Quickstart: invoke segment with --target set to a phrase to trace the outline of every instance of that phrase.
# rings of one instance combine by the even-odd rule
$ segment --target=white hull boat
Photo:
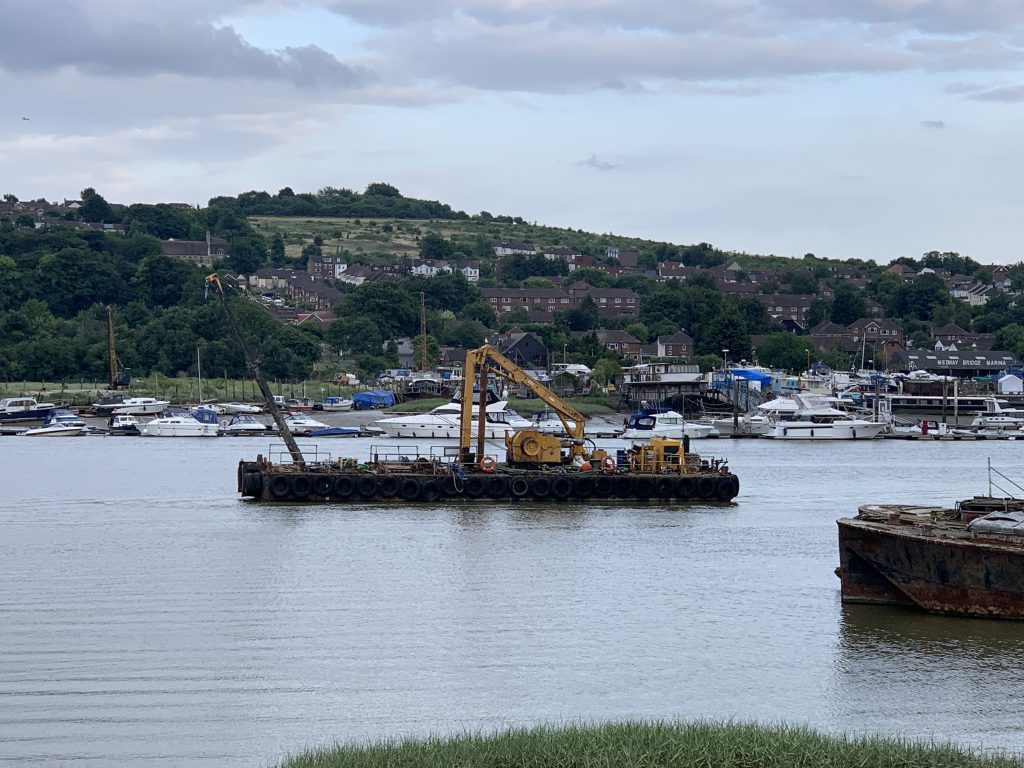
[[[793,412],[780,414],[772,430],[767,436],[774,439],[787,440],[864,440],[877,438],[887,428],[887,424],[855,417],[846,412],[833,408],[820,396],[810,395],[793,395],[797,407]]]
[[[238,413],[231,419],[225,419],[220,422],[219,427],[221,433],[227,435],[250,434],[266,434],[268,430],[267,426],[253,417],[252,415],[245,413]]]
[[[312,432],[328,428],[329,425],[323,423],[315,419],[304,412],[297,412],[285,414],[285,421],[290,432],[294,435],[307,435]]]
[[[630,440],[647,440],[654,437],[682,440],[684,436],[693,439],[705,438],[717,433],[712,425],[686,421],[681,414],[675,411],[666,411],[660,412],[647,410],[630,416],[623,430],[619,435],[620,438]]]
[[[224,413],[229,415],[240,414],[256,414],[261,413],[263,409],[257,405],[245,403],[233,402],[225,403],[220,406]]]
[[[322,404],[322,410],[332,412],[341,412],[351,410],[353,402],[351,399],[332,396],[328,396],[323,399]]]
[[[214,437],[218,435],[219,426],[216,412],[211,409],[199,408],[189,414],[184,414],[160,417],[147,422],[142,429],[142,435],[152,437]]]
[[[42,426],[26,430],[23,434],[27,436],[37,437],[46,436],[77,436],[86,434],[88,428],[84,421],[74,414],[64,409],[54,409],[48,415]]]
[[[721,436],[740,435],[766,435],[773,431],[774,424],[768,417],[762,414],[745,414],[735,418],[731,417],[714,419],[711,423]]]
[[[151,397],[138,397],[134,398],[128,398],[113,407],[110,413],[115,414],[144,415],[153,415],[162,413],[169,406],[169,401],[156,399]]]
[[[461,404],[453,402],[439,406],[424,414],[408,414],[391,417],[377,421],[373,424],[391,437],[401,438],[456,439],[460,438],[460,424]],[[521,417],[515,411],[508,408],[505,400],[486,405],[485,439],[493,440],[504,439],[508,432],[532,428],[532,422]],[[471,423],[471,434],[475,438],[479,434],[478,405],[473,406],[474,417]]]

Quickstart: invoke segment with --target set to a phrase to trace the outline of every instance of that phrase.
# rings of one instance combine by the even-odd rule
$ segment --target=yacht
[[[62,408],[54,408],[48,413],[42,426],[26,430],[23,434],[27,436],[75,436],[87,434],[87,427],[84,421],[72,412]]]
[[[680,413],[671,410],[663,411],[647,409],[630,416],[619,436],[624,439],[643,440],[653,437],[661,437],[681,440],[684,436],[692,439],[697,438],[705,438],[716,433],[714,425],[687,422]]]
[[[205,408],[197,408],[192,411],[184,414],[165,415],[154,419],[146,423],[142,430],[142,435],[154,437],[214,437],[218,435],[219,426],[216,413],[213,409]]]
[[[983,430],[997,430],[1005,432],[1019,431],[1024,430],[1024,409],[1014,408],[1008,402],[993,397],[985,398],[985,410],[977,415],[971,423],[971,427]]]
[[[39,403],[35,398],[27,397],[9,397],[0,399],[0,422],[39,421],[45,419],[50,412],[56,408],[54,403]]]
[[[329,426],[315,419],[305,412],[289,412],[284,414],[286,424],[290,432],[294,435],[307,435],[312,432],[324,429]]]
[[[109,419],[107,425],[108,434],[113,435],[127,435],[136,436],[141,434],[139,420],[134,415],[128,414],[112,414]]]
[[[831,440],[873,439],[886,429],[887,424],[858,417],[833,407],[825,397],[807,394],[791,396],[796,408],[790,411],[778,411],[772,431],[765,435],[774,439]]]
[[[169,401],[161,400],[151,397],[132,397],[125,399],[119,403],[113,405],[109,412],[113,414],[148,415],[160,414],[169,406]]]
[[[247,413],[237,413],[230,419],[225,419],[220,421],[219,427],[221,432],[226,435],[251,434],[266,434],[268,430],[267,426],[252,415]]]
[[[457,402],[450,402],[436,407],[427,413],[398,415],[377,421],[373,424],[392,437],[413,438],[445,438],[458,439],[460,435],[461,404]],[[485,439],[503,439],[508,432],[532,428],[533,423],[524,418],[508,407],[507,401],[500,400],[486,405],[485,432]],[[475,438],[478,434],[478,406],[474,403],[471,433]]]
[[[741,414],[737,417],[732,416],[716,418],[711,421],[712,426],[723,436],[740,435],[765,435],[772,431],[774,426],[770,418],[764,413]]]

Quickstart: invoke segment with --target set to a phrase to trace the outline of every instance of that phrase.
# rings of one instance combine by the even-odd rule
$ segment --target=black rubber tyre
[[[593,496],[600,498],[609,498],[613,496],[614,492],[614,478],[606,475],[602,475],[594,479],[594,485]]]
[[[634,488],[634,496],[639,499],[647,499],[651,496],[655,486],[654,479],[649,477],[639,477],[635,479]]]
[[[698,498],[707,500],[714,497],[717,489],[715,479],[711,477],[702,477],[697,480],[696,487],[696,494]]]
[[[392,498],[398,495],[400,491],[400,483],[397,478],[390,476],[383,476],[378,479],[377,488],[377,493],[384,498]]]
[[[312,490],[319,497],[327,498],[332,495],[333,487],[333,483],[331,477],[320,476],[313,479]]]
[[[439,494],[449,497],[459,496],[461,493],[461,481],[456,487],[457,479],[454,475],[450,475],[435,481],[435,488]]]
[[[654,484],[654,495],[659,498],[665,499],[670,498],[673,496],[675,489],[675,482],[673,478],[669,477],[663,477],[657,479]]]
[[[399,492],[402,498],[407,501],[415,501],[419,499],[421,495],[421,486],[419,480],[412,478],[406,478],[401,483]]]
[[[257,498],[261,496],[263,488],[263,483],[262,476],[257,472],[248,472],[243,475],[243,495]]]
[[[420,500],[426,502],[435,502],[444,494],[439,485],[445,481],[439,480],[434,480],[426,479],[421,482],[420,487]]]
[[[510,495],[514,498],[522,498],[528,495],[530,491],[530,483],[528,479],[520,476],[514,478],[510,481],[509,488]]]
[[[361,476],[356,480],[355,485],[356,492],[363,498],[368,499],[373,498],[377,492],[377,481],[375,477],[367,476]]]
[[[308,497],[312,491],[313,485],[311,478],[305,475],[295,475],[290,480],[292,496],[297,499],[304,499]]]
[[[551,479],[550,489],[550,493],[553,498],[560,500],[565,500],[572,493],[573,487],[572,479],[566,476],[559,476]]]
[[[485,486],[484,478],[477,476],[470,476],[465,479],[463,490],[463,494],[470,498],[478,498],[483,494]]]
[[[725,476],[718,479],[716,494],[718,499],[724,502],[730,501],[738,495],[739,489],[739,480],[734,476]]]
[[[581,475],[574,478],[573,487],[573,497],[580,499],[588,499],[594,493],[595,487],[595,482],[594,478],[585,475]]]
[[[547,499],[551,493],[551,481],[544,477],[537,477],[530,480],[530,491],[534,498],[541,500]]]
[[[355,492],[355,482],[352,477],[342,476],[335,479],[333,485],[333,491],[332,495],[337,498],[344,499],[350,498]]]
[[[291,490],[290,478],[283,475],[276,475],[270,480],[269,487],[271,495],[277,499],[284,499],[289,497]]]
[[[690,499],[694,497],[696,486],[695,478],[689,477],[681,477],[676,481],[675,494],[676,498],[681,499]]]
[[[502,499],[508,496],[508,492],[509,482],[507,478],[502,476],[492,476],[487,482],[485,491],[487,496],[493,499]]]
[[[613,495],[619,498],[633,498],[633,478],[625,475],[618,475],[613,478]]]

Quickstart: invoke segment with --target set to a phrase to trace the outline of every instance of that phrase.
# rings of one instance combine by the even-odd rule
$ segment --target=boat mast
[[[201,374],[201,370],[200,347],[197,346],[197,369],[198,391],[198,400],[200,405],[203,404],[202,381]]]
[[[421,359],[420,371],[426,371],[427,349],[427,340],[425,318],[425,295],[422,290],[419,294],[420,303]]]

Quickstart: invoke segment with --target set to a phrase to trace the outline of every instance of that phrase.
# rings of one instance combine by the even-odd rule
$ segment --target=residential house
[[[504,256],[515,255],[533,256],[536,252],[536,248],[532,243],[514,242],[501,242],[495,246],[494,251],[496,256],[500,257]]]
[[[519,329],[514,329],[508,333],[498,336],[495,345],[500,352],[521,368],[546,368],[548,364],[548,349],[540,338],[531,332],[524,332]]]
[[[310,256],[307,263],[307,269],[310,274],[321,279],[340,279],[342,275],[347,269],[347,264],[344,257],[340,255],[322,255],[318,256]]]
[[[600,329],[596,331],[597,340],[607,348],[621,356],[637,360],[641,359],[642,355],[641,342],[626,331],[620,330]]]
[[[915,272],[912,267],[902,263],[894,263],[885,271],[895,274],[900,277],[905,281],[912,280],[915,276]]]
[[[464,276],[469,283],[478,283],[480,278],[480,262],[472,260],[459,261],[456,265],[456,270]]]
[[[954,275],[947,281],[950,297],[962,301],[972,306],[981,306],[987,303],[989,297],[995,291],[992,287],[979,282],[971,276],[965,275]]]
[[[875,318],[862,318],[846,326],[851,333],[852,341],[863,349],[867,345],[871,345],[877,352],[881,352],[887,359],[897,352],[905,350],[906,346],[903,330],[899,325],[890,320]]]
[[[955,324],[951,323],[932,330],[932,336],[935,341],[934,348],[938,351],[947,351],[970,350],[987,351],[992,348],[994,341],[994,334],[969,332]]]
[[[639,295],[631,289],[615,288],[592,288],[579,299],[580,303],[587,298],[593,300],[602,316],[613,317],[625,314],[638,314],[640,306]]]
[[[228,242],[221,238],[211,236],[208,231],[205,241],[181,240],[172,239],[161,241],[161,249],[164,255],[184,260],[205,267],[212,267],[215,260],[222,260],[228,258]]]
[[[816,297],[812,295],[790,294],[766,294],[755,297],[765,306],[767,314],[778,321],[787,318],[796,322],[803,328],[807,328],[807,319],[811,304]]]
[[[659,336],[656,342],[656,355],[659,357],[689,357],[693,352],[693,348],[694,340],[687,334],[683,331],[679,331],[674,334]]]
[[[300,272],[289,280],[285,292],[296,304],[305,304],[318,311],[329,310],[344,300],[345,294],[335,288],[327,285],[321,280],[309,274]]]
[[[481,292],[482,298],[490,303],[496,314],[511,311],[520,305],[529,308],[544,308],[550,311],[562,310],[571,308],[573,301],[565,290],[558,288],[483,288]]]

